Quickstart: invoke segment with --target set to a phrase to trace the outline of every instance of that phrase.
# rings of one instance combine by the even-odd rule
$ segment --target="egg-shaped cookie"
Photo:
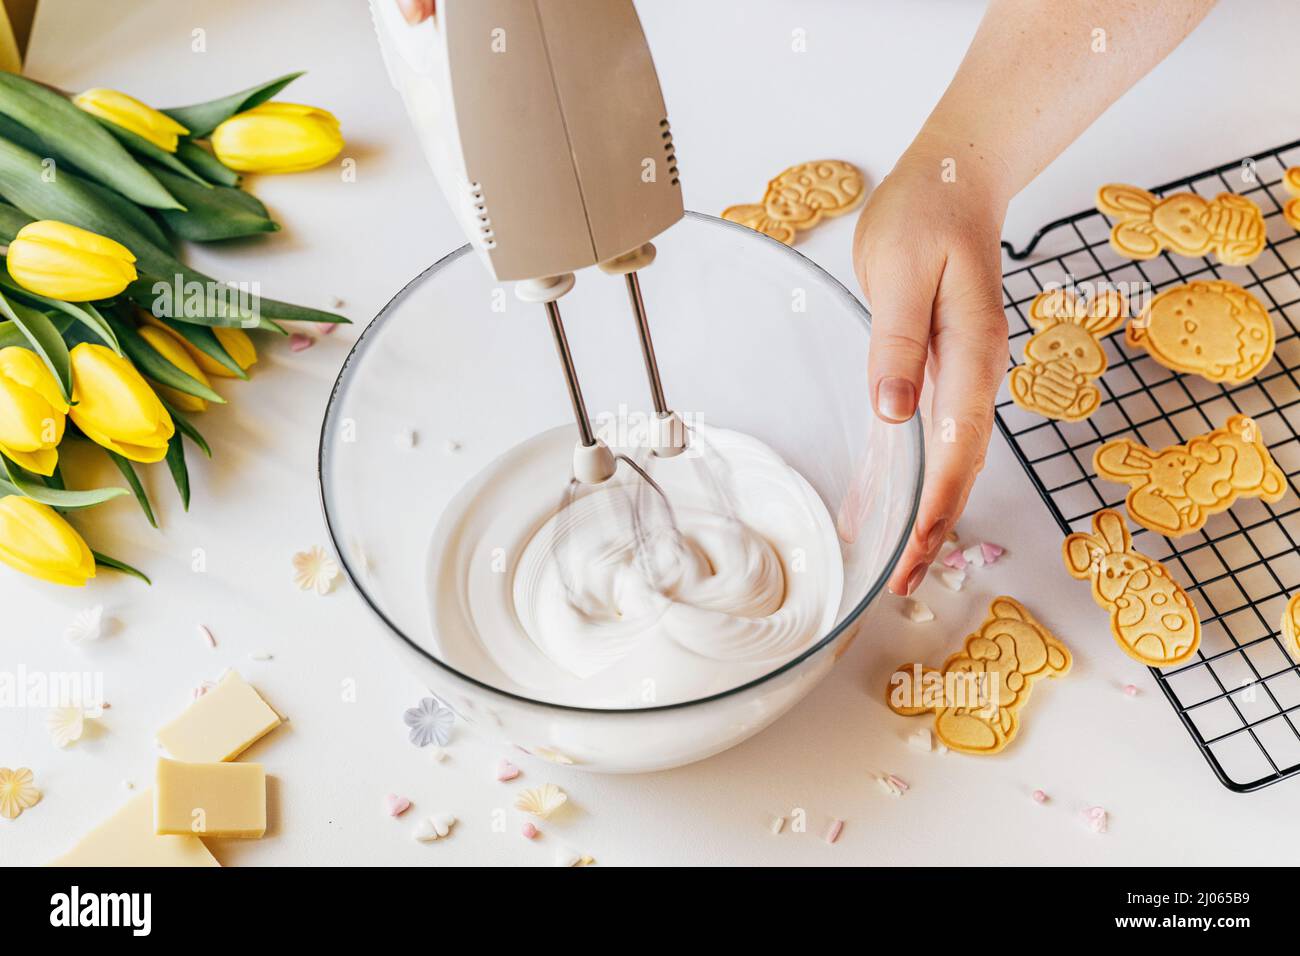
[[[1274,355],[1275,332],[1272,320],[1264,306],[1246,290],[1232,282],[1216,279],[1195,281],[1168,289],[1154,296],[1143,311],[1125,330],[1125,344],[1144,347],[1156,362],[1174,371],[1197,374],[1211,381],[1236,385],[1253,379]]]

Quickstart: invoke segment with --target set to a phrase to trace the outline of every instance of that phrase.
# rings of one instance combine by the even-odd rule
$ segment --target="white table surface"
[[[872,609],[867,631],[824,684],[776,725],[731,751],[694,766],[642,777],[594,777],[517,757],[528,782],[557,781],[576,806],[536,845],[521,839],[514,810],[505,834],[492,831],[493,810],[509,807],[514,789],[493,779],[504,748],[459,735],[441,765],[408,743],[400,715],[423,691],[389,651],[387,635],[346,583],[324,599],[294,588],[290,555],[327,539],[314,486],[318,426],[330,386],[357,332],[404,282],[460,241],[385,75],[361,0],[116,0],[42,0],[28,72],[67,90],[110,85],[164,106],[210,98],[294,69],[309,70],[285,95],[336,112],[358,177],[345,184],[336,167],[251,183],[285,228],[265,241],[191,252],[191,262],[221,277],[260,280],[265,294],[328,308],[336,296],[356,324],[298,354],[264,336],[252,382],[221,384],[232,403],[201,416],[216,459],[192,457],[193,505],[182,513],[164,467],[147,471],[163,532],[152,531],[126,498],[79,521],[95,545],[148,569],[154,587],[108,573],[83,592],[32,582],[0,567],[2,667],[103,671],[110,707],[94,736],[63,752],[51,745],[41,711],[0,709],[0,765],[33,767],[45,799],[14,822],[0,821],[0,863],[44,864],[128,797],[124,781],[148,785],[157,726],[186,705],[192,685],[237,666],[290,721],[250,751],[274,777],[271,833],[263,841],[212,841],[224,865],[366,864],[546,864],[561,840],[608,864],[757,864],[1262,863],[1294,860],[1300,848],[1296,781],[1240,797],[1219,786],[1144,668],[1118,653],[1085,587],[1060,568],[1059,532],[1000,437],[960,526],[964,538],[1001,541],[1010,554],[957,595],[926,585],[938,621],[912,626],[891,596]],[[643,0],[639,5],[669,103],[688,207],[714,212],[733,202],[756,200],[766,179],[789,163],[827,155],[854,161],[878,182],[908,143],[953,72],[982,11],[976,2],[839,0]],[[1122,100],[1013,203],[1006,234],[1019,244],[1042,222],[1087,206],[1098,180],[1157,183],[1300,135],[1292,63],[1297,12],[1291,0],[1226,1],[1181,49]],[[1075,672],[1035,693],[1020,740],[992,760],[914,753],[904,741],[917,726],[883,707],[881,682],[900,659],[940,660],[982,617],[990,595],[1017,594],[1075,650]],[[849,219],[819,228],[800,247],[852,288]],[[118,627],[98,644],[79,650],[61,636],[77,609],[102,602]],[[409,838],[417,811],[450,810],[461,819],[451,839],[424,846]],[[804,807],[810,832],[769,835],[766,819]],[[883,795],[869,774],[892,770],[913,785],[901,800]],[[1090,804],[1110,811],[1110,833],[1094,836],[1077,817]],[[389,790],[409,795],[416,808],[395,822],[380,807]],[[848,821],[838,845],[826,845],[819,832],[831,816]],[[116,478],[83,456],[85,480]],[[790,51],[794,29],[806,30],[807,53]],[[215,651],[196,635],[202,622],[218,637]],[[206,53],[192,52],[193,30],[206,31]],[[206,572],[191,571],[195,548],[206,552]],[[356,682],[356,702],[342,701],[343,682]],[[1030,801],[1035,787],[1051,794],[1045,807]],[[1130,681],[1142,689],[1134,700],[1118,690]]]

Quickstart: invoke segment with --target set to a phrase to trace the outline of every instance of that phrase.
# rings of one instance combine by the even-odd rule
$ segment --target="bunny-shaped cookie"
[[[1129,656],[1151,667],[1164,667],[1185,662],[1194,655],[1200,643],[1201,629],[1199,617],[1188,595],[1172,578],[1162,564],[1133,550],[1131,537],[1121,516],[1116,511],[1105,509],[1093,516],[1093,534],[1073,533],[1063,543],[1063,559],[1070,574],[1079,579],[1091,579],[1094,602],[1110,611],[1111,630],[1118,644]]]
[[[1100,391],[1089,383],[1105,371],[1108,362],[1099,340],[1115,330],[1127,317],[1127,304],[1122,294],[1114,289],[1100,290],[1086,305],[1069,289],[1053,289],[1038,294],[1030,305],[1029,322],[1038,331],[1025,343],[1024,363],[1011,370],[1009,380],[1012,399],[1021,407],[1053,419],[1080,421],[1091,415],[1100,402]]]
[[[864,182],[861,172],[852,164],[837,160],[817,160],[789,167],[769,182],[762,203],[733,205],[723,211],[722,218],[750,227],[788,245],[793,245],[797,231],[810,229],[824,217],[841,215],[854,207],[864,194]]]
[[[889,707],[905,717],[934,711],[936,736],[950,749],[969,754],[992,754],[1004,749],[1015,737],[1019,726],[1019,712],[1027,702],[1034,683],[1043,678],[1065,675],[1073,664],[1069,650],[1014,599],[1003,596],[995,598],[979,631],[966,637],[962,650],[950,656],[939,671],[913,664],[900,666],[891,680]],[[910,681],[910,694],[898,692]],[[918,677],[923,686],[915,686]]]
[[[1221,193],[1212,200],[1190,193],[1178,193],[1162,198],[1140,188],[1119,184],[1107,184],[1098,189],[1097,208],[1103,213],[1118,220],[1111,230],[1110,243],[1115,252],[1129,258],[1143,260],[1155,258],[1165,247],[1183,256],[1200,257],[1214,251],[1223,265],[1247,265],[1264,249],[1266,230],[1260,208],[1249,199],[1232,193]]]
[[[1227,509],[1240,497],[1259,497],[1272,504],[1285,496],[1288,485],[1284,472],[1275,464],[1254,421],[1243,414],[1232,415],[1223,426],[1191,439],[1187,444],[1173,445],[1157,452],[1126,438],[1109,441],[1094,452],[1094,468],[1100,477],[1131,485],[1125,502],[1130,518],[1142,526],[1172,538],[1200,529],[1210,515]]]

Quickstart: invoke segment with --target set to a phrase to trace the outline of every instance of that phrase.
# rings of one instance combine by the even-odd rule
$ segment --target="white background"
[[[407,743],[400,715],[423,695],[394,659],[385,633],[346,584],[322,599],[291,584],[291,554],[327,540],[314,486],[317,431],[330,385],[358,329],[412,276],[460,242],[384,72],[362,0],[138,0],[42,0],[28,73],[67,90],[113,86],[161,106],[210,99],[295,68],[309,70],[285,95],[337,113],[359,176],[345,184],[336,169],[250,182],[285,228],[266,240],[192,252],[195,264],[224,278],[260,280],[265,294],[328,308],[336,296],[356,324],[298,355],[265,336],[252,382],[220,385],[232,403],[201,416],[216,459],[202,462],[192,451],[193,511],[181,512],[163,466],[147,472],[164,530],[153,532],[126,498],[77,520],[93,544],[148,569],[154,587],[107,573],[84,592],[33,583],[0,567],[0,658],[6,668],[104,671],[110,708],[94,735],[62,753],[49,742],[42,711],[0,710],[0,765],[33,767],[45,800],[14,822],[0,821],[0,862],[40,865],[63,851],[127,797],[123,781],[146,785],[155,752],[153,731],[188,702],[191,686],[235,665],[291,720],[249,752],[273,774],[271,831],[263,841],[212,842],[223,864],[546,864],[560,841],[591,853],[601,864],[1260,863],[1293,861],[1300,846],[1297,781],[1238,797],[1217,783],[1145,670],[1119,653],[1084,586],[1060,568],[1059,533],[1000,437],[961,526],[964,539],[1001,541],[1010,554],[957,595],[926,585],[938,621],[916,627],[889,596],[873,609],[865,633],[821,688],[776,725],[738,748],[696,766],[639,778],[596,778],[516,757],[530,785],[553,779],[570,791],[573,808],[535,845],[521,839],[514,810],[506,833],[492,832],[492,810],[509,807],[515,788],[493,780],[504,748],[458,736],[441,765]],[[789,163],[825,156],[853,160],[877,183],[913,136],[954,70],[982,11],[980,3],[840,0],[641,0],[641,10],[669,105],[688,207],[715,213],[730,203],[757,200],[767,179]],[[1013,204],[1005,234],[1019,245],[1041,223],[1087,206],[1099,181],[1157,183],[1300,136],[1295,58],[1298,12],[1290,0],[1226,1],[1174,56],[1123,99]],[[883,707],[882,680],[899,660],[939,661],[982,618],[989,596],[1006,591],[1028,603],[1075,651],[1074,673],[1035,692],[1021,736],[1006,754],[989,759],[917,754],[904,741],[917,726]],[[818,229],[800,247],[852,288],[848,218]],[[78,609],[102,601],[119,626],[98,645],[78,650],[61,632]],[[445,810],[461,818],[452,838],[427,847],[409,839],[416,813]],[[767,818],[805,808],[810,832],[769,836]],[[116,479],[88,453],[68,456],[79,484]],[[871,780],[877,770],[894,771],[913,785],[902,800],[886,797]],[[1077,817],[1090,804],[1110,811],[1110,833],[1094,836]],[[416,808],[396,822],[380,806],[389,790],[410,796]],[[837,846],[819,837],[831,816],[848,821]],[[192,549],[206,550],[207,573],[191,572]],[[807,53],[791,52],[793,29],[806,30]],[[200,621],[218,636],[213,651],[195,633]],[[206,53],[191,52],[194,29],[206,30]],[[342,702],[340,685],[355,680],[358,701]],[[1030,801],[1035,787],[1052,795],[1045,807]],[[1142,691],[1131,700],[1118,689],[1131,681]],[[443,453],[435,435],[423,453]]]

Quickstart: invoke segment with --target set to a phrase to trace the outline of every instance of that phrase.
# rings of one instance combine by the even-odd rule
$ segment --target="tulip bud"
[[[93,441],[131,460],[146,463],[156,462],[165,458],[168,442],[174,433],[174,422],[154,391],[129,361],[105,346],[82,342],[74,347],[70,354],[73,377],[73,404],[68,414],[80,430]]]
[[[12,346],[0,349],[0,452],[22,467],[41,475],[52,476],[57,460],[57,447],[63,436],[68,406],[53,375],[35,353],[25,348]]]
[[[252,339],[243,329],[235,327],[215,326],[212,330],[218,341],[238,366],[245,371],[259,360]],[[177,340],[197,365],[206,375],[225,378],[238,378],[229,368],[211,357],[182,336],[177,335]],[[143,319],[147,326],[154,326],[174,334],[174,330],[147,313],[143,313]]]
[[[229,168],[241,172],[288,173],[316,168],[333,159],[341,150],[344,144],[337,119],[328,111],[308,106],[282,102],[269,102],[225,120],[213,131],[210,140],[217,157]]]
[[[50,582],[72,586],[83,586],[96,572],[94,557],[82,537],[55,511],[47,505],[19,495],[0,497],[0,561],[24,573]]]
[[[185,347],[185,340],[172,330],[157,325],[147,324],[138,329],[139,335],[169,363],[205,385],[210,385],[207,377]],[[156,392],[181,411],[200,412],[207,410],[208,404],[205,399],[150,380]]]
[[[10,275],[18,285],[34,293],[63,301],[78,302],[107,298],[120,294],[137,276],[134,255],[125,247],[115,241],[79,227],[52,220],[40,220],[23,226],[10,244],[7,255],[7,267]]]
[[[178,137],[190,131],[167,115],[126,94],[110,89],[96,88],[87,90],[73,98],[73,102],[84,111],[134,133],[169,153],[177,152]]]

